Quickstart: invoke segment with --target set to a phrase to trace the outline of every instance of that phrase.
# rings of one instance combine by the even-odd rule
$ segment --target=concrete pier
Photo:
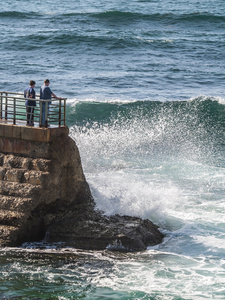
[[[62,220],[71,211],[77,212],[82,203],[82,207],[87,207],[84,211],[93,210],[94,205],[89,188],[84,176],[81,164],[79,153],[74,141],[68,135],[69,131],[67,126],[46,128],[34,127],[30,127],[23,124],[19,125],[6,124],[6,120],[4,124],[0,123],[0,246],[16,246],[28,241],[37,241],[44,238],[46,232],[49,226],[54,222]]]
[[[21,125],[6,124],[0,123],[0,152],[21,155],[36,157],[47,158],[48,156],[48,146],[53,140],[62,135],[68,135],[69,131],[68,126],[54,127],[49,128],[41,127],[32,127]]]

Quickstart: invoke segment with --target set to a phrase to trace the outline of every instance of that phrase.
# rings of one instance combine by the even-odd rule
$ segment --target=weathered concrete
[[[38,128],[9,125],[0,125],[0,246],[16,246],[28,241],[35,241],[43,239],[50,242],[60,241],[69,246],[86,249],[103,249],[107,248],[115,250],[131,251],[144,250],[147,246],[157,244],[162,241],[163,236],[154,224],[147,220],[125,216],[117,216],[107,217],[95,209],[95,204],[83,172],[79,152],[75,143],[68,135],[68,127],[54,128]]]
[[[53,141],[55,138],[64,134],[68,134],[69,130],[67,126],[63,126],[59,127],[55,126],[50,128],[40,127],[20,126],[11,124],[1,124],[0,122],[0,137],[5,138],[11,138],[15,139],[31,141],[42,142],[44,143]]]
[[[32,157],[47,158],[49,150],[49,144],[55,139],[60,136],[64,135],[68,135],[69,131],[67,126],[51,128],[47,128],[35,127],[35,128],[27,126],[21,126],[9,124],[0,124],[0,152],[6,153],[19,154]]]

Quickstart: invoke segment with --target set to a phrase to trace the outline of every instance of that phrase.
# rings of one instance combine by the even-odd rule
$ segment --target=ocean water
[[[223,1],[201,0],[176,1],[168,0],[138,0],[134,1],[120,0],[69,1],[49,0],[43,1],[7,0],[0,4],[0,68],[1,74],[0,91],[22,92],[32,78],[36,83],[36,93],[46,77],[51,80],[50,86],[57,95],[67,97],[67,124],[70,129],[70,135],[76,142],[80,151],[84,172],[98,207],[108,215],[117,213],[148,218],[156,224],[165,235],[163,243],[139,253],[119,253],[107,251],[86,251],[70,248],[63,248],[63,244],[25,243],[19,248],[0,248],[0,299],[123,299],[182,300],[225,299],[225,125],[225,91],[224,87],[225,69],[225,9]]]

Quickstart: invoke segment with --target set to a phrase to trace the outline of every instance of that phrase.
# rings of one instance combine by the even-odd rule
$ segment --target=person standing
[[[52,91],[49,86],[50,82],[49,79],[45,79],[44,81],[44,85],[40,88],[40,99],[45,100],[51,100],[52,98],[53,97],[57,99],[62,99],[61,97],[57,97]],[[49,107],[51,103],[51,101],[48,101],[47,106],[46,108],[46,104],[45,101],[43,101],[42,104],[42,115],[41,126],[45,126],[47,127],[48,125],[46,119],[47,121],[47,116],[49,113]],[[46,110],[47,107],[47,112]]]
[[[25,101],[26,108],[27,124],[25,125],[30,126],[34,126],[34,109],[36,105],[36,101],[32,99],[35,99],[35,92],[34,88],[36,83],[34,82],[36,81],[31,80],[29,84],[30,84],[24,91],[24,98],[28,99],[26,100]]]

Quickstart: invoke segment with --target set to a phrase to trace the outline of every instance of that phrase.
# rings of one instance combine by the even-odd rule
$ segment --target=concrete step
[[[26,171],[24,174],[24,183],[25,183],[33,185],[40,185],[44,182],[47,181],[50,174],[49,172],[40,171],[30,170],[31,171]]]
[[[41,187],[40,185],[36,185],[25,183],[21,183],[6,181],[0,181],[0,195],[11,196],[19,197],[24,198],[24,197],[27,198],[31,197],[34,193],[39,193]]]
[[[22,183],[26,183],[36,185],[41,185],[42,183],[42,181],[46,180],[49,174],[49,172],[48,172],[33,170],[20,169],[10,168],[2,166],[1,168],[0,166],[0,180],[4,181],[8,181]]]
[[[31,209],[33,205],[33,201],[31,197],[26,197],[28,198],[23,197],[9,196],[4,195],[0,195],[0,210],[10,210],[19,211],[25,211]]]
[[[51,160],[39,158],[33,159],[33,158],[17,156],[8,154],[9,155],[7,155],[0,153],[0,166],[8,168],[17,169],[33,170],[47,172],[49,171],[49,167],[51,162]]]
[[[0,210],[0,224],[3,225],[16,226],[20,224],[21,223],[21,219],[25,216],[27,216],[24,213],[10,210]]]
[[[0,245],[4,246],[5,245],[6,245],[11,242],[11,236],[18,231],[18,227],[17,226],[13,226],[5,225],[1,224],[0,227]]]
[[[24,173],[27,171],[24,169],[16,169],[2,166],[1,168],[0,166],[0,180],[10,181],[17,182],[22,182],[24,177]]]

